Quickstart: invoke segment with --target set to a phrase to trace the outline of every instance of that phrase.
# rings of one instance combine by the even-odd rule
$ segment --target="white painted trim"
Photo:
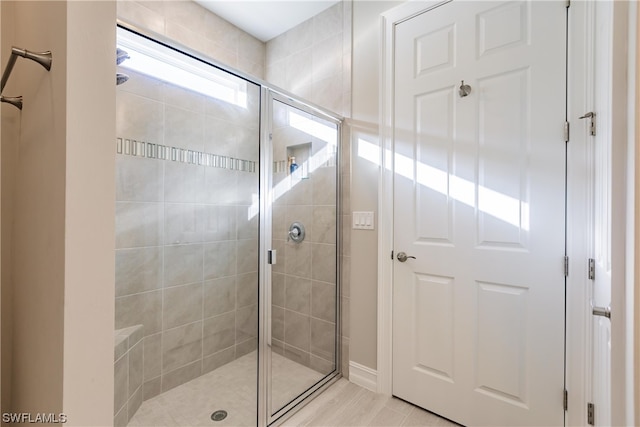
[[[633,244],[628,244],[627,240],[633,240],[633,218],[628,218],[630,209],[634,206],[634,182],[635,168],[633,156],[634,148],[633,130],[634,121],[629,112],[629,98],[633,98],[635,92],[631,91],[635,86],[629,87],[630,76],[627,74],[635,69],[631,59],[635,58],[635,25],[630,26],[630,12],[636,10],[627,2],[614,2],[612,67],[612,132],[613,143],[612,154],[612,223],[620,225],[612,229],[611,245],[612,249],[611,330],[611,403],[612,425],[633,425],[633,357],[629,350],[633,348],[632,338],[628,332],[633,330],[633,308],[628,298],[633,295],[633,274],[629,274],[629,269],[633,269]]]
[[[378,386],[377,371],[373,369],[363,365],[357,363],[353,361],[349,361],[349,381],[355,384],[373,392],[377,392]]]
[[[568,145],[567,208],[568,225],[567,232],[567,254],[570,260],[570,272],[567,280],[566,297],[566,353],[565,380],[568,393],[568,410],[566,414],[566,426],[587,425],[586,409],[591,383],[590,375],[591,355],[588,329],[591,324],[591,314],[588,310],[592,285],[588,277],[588,258],[593,257],[593,198],[591,189],[593,188],[593,152],[588,148],[592,140],[587,131],[587,122],[577,119],[586,112],[597,110],[593,104],[594,94],[593,40],[594,10],[594,2],[573,2],[569,11],[569,46],[568,75],[570,75],[567,119],[571,124],[571,139]]]
[[[393,79],[392,61],[385,57],[389,54],[387,45],[392,45],[393,39],[391,32],[387,29],[390,25],[387,19],[382,15],[381,20],[381,32],[382,36],[380,57],[381,61],[380,80],[379,85],[380,89],[380,166],[378,208],[379,221],[378,244],[378,281],[377,304],[377,363],[378,373],[377,392],[387,395],[392,395],[392,287],[393,265],[389,259],[393,247],[392,232],[393,219],[392,200],[392,187],[393,179],[392,172],[387,170],[385,166],[389,160],[387,153],[392,144],[390,114],[389,96]]]
[[[634,303],[637,297],[638,289],[635,288],[636,278],[640,267],[636,262],[637,257],[638,209],[637,211],[638,195],[637,167],[638,157],[637,139],[639,135],[637,118],[638,74],[638,38],[639,34],[638,21],[638,3],[632,1],[629,5],[628,54],[628,131],[627,198],[627,236],[634,236],[627,241],[626,256],[626,294],[627,328],[626,347],[626,425],[637,425],[640,421],[637,414],[638,409],[636,405],[638,391],[636,387],[640,385],[637,381],[639,365],[634,363],[636,355],[635,350],[637,346],[637,312],[638,308]]]

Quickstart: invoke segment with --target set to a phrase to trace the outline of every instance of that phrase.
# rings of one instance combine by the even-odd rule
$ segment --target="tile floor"
[[[345,379],[341,379],[282,424],[289,427],[306,426],[341,427],[352,426],[383,426],[387,427],[400,426],[459,426],[457,424],[396,398],[377,394],[356,385]]]
[[[220,427],[256,425],[256,379],[257,372],[256,353],[253,352],[198,378],[144,402],[130,422],[128,426],[205,426]],[[375,394],[344,379],[340,379],[290,418],[284,421],[283,426],[439,426],[455,426],[457,425],[396,398]],[[274,405],[285,403],[321,378],[321,374],[274,353],[272,366]],[[229,412],[225,420],[217,422],[211,421],[211,413],[219,408]]]

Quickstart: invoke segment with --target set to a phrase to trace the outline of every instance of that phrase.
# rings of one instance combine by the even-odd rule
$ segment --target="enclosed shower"
[[[216,65],[199,55],[123,26],[117,30],[118,60],[116,166],[116,235],[115,240],[116,292],[114,425],[267,425],[285,417],[340,375],[339,320],[339,172],[340,118],[246,75]]]

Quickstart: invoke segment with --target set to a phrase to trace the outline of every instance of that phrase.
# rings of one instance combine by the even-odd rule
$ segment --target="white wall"
[[[612,71],[612,154],[612,165],[611,252],[611,309],[613,314],[611,320],[611,412],[613,425],[629,424],[632,403],[629,393],[628,381],[633,375],[627,362],[627,348],[633,344],[628,338],[627,330],[633,327],[633,314],[627,310],[627,286],[631,286],[626,279],[629,250],[633,245],[627,245],[627,239],[633,234],[629,232],[627,221],[628,191],[633,191],[632,185],[627,176],[627,168],[629,149],[628,119],[629,69],[628,62],[633,56],[629,49],[629,4],[625,2],[615,3],[613,10]]]
[[[352,211],[373,211],[377,222],[377,215],[379,166],[359,155],[363,142],[378,145],[380,42],[380,14],[402,3],[395,1],[354,1],[353,6],[353,53],[352,76],[352,114],[351,131],[352,160],[351,207]],[[373,369],[377,369],[377,244],[379,224],[376,224],[376,230],[345,230],[351,233],[351,327],[350,360]]]
[[[115,70],[114,36],[115,4],[108,2],[92,4],[81,2],[1,2],[3,66],[11,45],[37,51],[52,50],[54,59],[51,72],[30,61],[19,57],[4,94],[25,96],[22,113],[5,103],[2,107],[2,236],[3,262],[2,291],[12,293],[12,336],[7,336],[3,319],[3,354],[9,344],[12,352],[11,400],[2,411],[41,413],[67,413],[70,425],[110,425],[113,414],[113,166],[114,116],[115,92],[113,81]],[[3,274],[8,260],[12,276]],[[13,217],[13,223],[6,221],[7,210]],[[3,168],[10,163],[14,170]]]
[[[115,30],[116,8],[113,2],[80,2],[72,1],[67,3],[66,136],[64,230],[64,313],[63,410],[69,417],[69,424],[78,426],[109,425],[113,419],[113,386],[114,256],[115,182],[114,178],[115,162]]]

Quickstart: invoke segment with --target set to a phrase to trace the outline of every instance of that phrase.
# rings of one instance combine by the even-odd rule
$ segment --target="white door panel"
[[[564,376],[564,179],[565,146],[561,131],[565,114],[565,8],[560,2],[463,2],[453,1],[398,24],[396,32],[394,135],[395,164],[394,195],[394,249],[416,257],[394,266],[393,357],[393,390],[394,394],[465,425],[563,425],[562,395]],[[462,81],[471,86],[471,94],[461,98],[459,90]]]

